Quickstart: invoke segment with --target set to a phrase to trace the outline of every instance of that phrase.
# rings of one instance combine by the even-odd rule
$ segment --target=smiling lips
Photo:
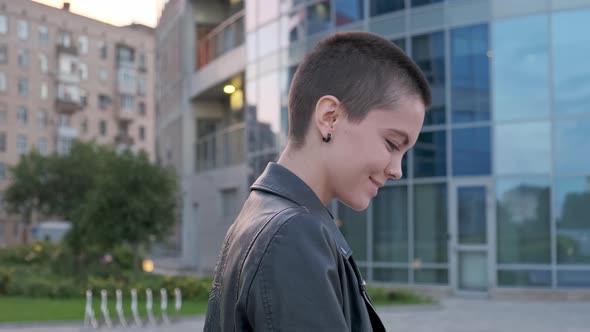
[[[370,178],[371,182],[374,184],[375,188],[374,192],[374,196],[376,196],[379,189],[380,188],[384,185],[378,182],[372,178]]]

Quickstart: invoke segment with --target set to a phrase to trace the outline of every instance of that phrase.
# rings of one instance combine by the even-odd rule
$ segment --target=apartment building
[[[153,29],[139,24],[118,27],[69,12],[69,3],[64,2],[63,8],[56,8],[26,0],[1,0],[0,5],[0,196],[10,183],[9,167],[18,163],[20,156],[36,148],[41,154],[67,153],[74,140],[93,141],[135,151],[145,150],[155,161],[155,128],[154,69],[155,57]],[[0,208],[0,246],[17,243],[22,230],[17,221],[19,216],[9,216]]]

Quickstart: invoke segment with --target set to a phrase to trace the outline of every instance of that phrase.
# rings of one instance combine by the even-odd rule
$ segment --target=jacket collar
[[[299,205],[304,207],[312,213],[320,216],[322,220],[327,226],[337,243],[342,254],[348,259],[352,254],[350,247],[335,223],[333,216],[327,208],[323,204],[313,190],[302,180],[288,169],[276,163],[272,162],[267,165],[265,170],[250,188],[252,190],[259,190],[271,193],[289,200]]]

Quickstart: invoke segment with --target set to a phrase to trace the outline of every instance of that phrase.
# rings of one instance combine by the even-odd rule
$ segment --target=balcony
[[[126,133],[120,133],[115,136],[115,143],[119,145],[121,145],[130,146],[134,144],[134,139]]]
[[[63,99],[58,97],[55,101],[55,108],[58,113],[69,114],[71,114],[82,109],[82,105],[79,101],[75,101],[71,99]]]
[[[58,138],[74,139],[78,137],[78,130],[75,128],[64,126],[58,128]]]
[[[195,167],[197,173],[219,168],[231,166],[245,162],[246,158],[245,135],[245,123],[240,123],[203,137],[196,142],[196,159]]]
[[[227,19],[212,30],[201,40],[197,40],[197,58],[196,69],[199,70],[217,58],[231,50],[241,45],[245,42],[245,37],[244,16],[245,10],[241,10]]]
[[[57,54],[69,54],[74,56],[78,56],[78,51],[77,47],[73,44],[71,44],[68,46],[66,46],[62,44],[58,44],[56,48],[57,52]]]
[[[116,114],[116,118],[121,122],[127,123],[133,121],[135,117],[135,111],[130,109],[125,108],[117,107]]]

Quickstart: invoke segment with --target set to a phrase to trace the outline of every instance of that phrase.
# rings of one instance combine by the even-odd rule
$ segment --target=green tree
[[[120,154],[112,154],[104,161],[109,171],[103,173],[97,180],[96,185],[90,190],[82,204],[75,210],[74,215],[76,233],[81,236],[80,240],[86,245],[95,245],[104,250],[111,250],[120,245],[127,244],[134,248],[135,257],[134,264],[136,272],[139,265],[138,259],[141,248],[148,248],[151,238],[162,239],[175,223],[176,193],[176,182],[174,174],[151,163],[144,152],[137,155],[127,152]]]
[[[10,169],[11,178],[11,185],[6,189],[4,200],[6,204],[8,212],[20,215],[24,229],[21,240],[23,244],[28,242],[28,230],[31,224],[34,211],[38,211],[47,210],[51,193],[47,184],[51,171],[51,167],[52,159],[41,155],[35,150],[27,154],[22,156],[18,164]]]

